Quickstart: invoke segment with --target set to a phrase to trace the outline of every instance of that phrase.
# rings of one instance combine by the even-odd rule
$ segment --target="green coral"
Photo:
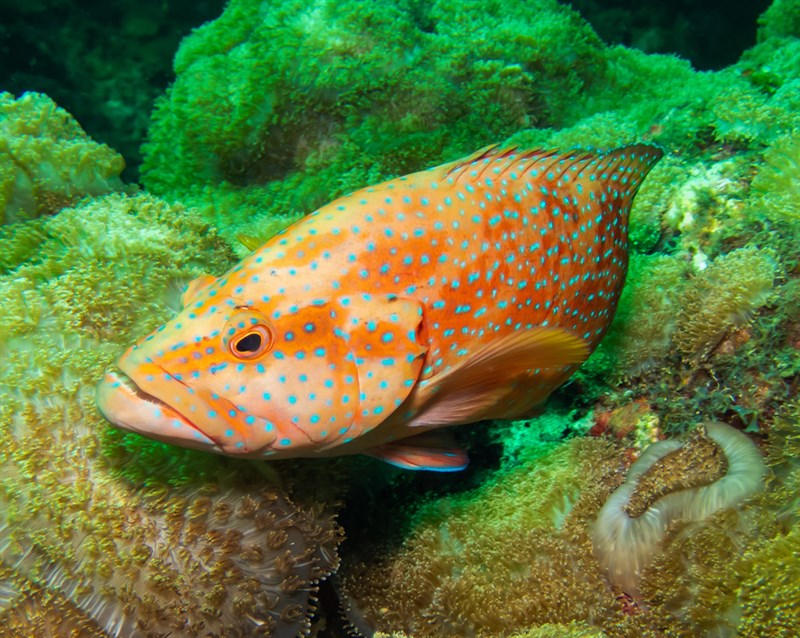
[[[685,356],[699,358],[705,356],[719,342],[726,330],[745,323],[751,319],[754,312],[770,298],[777,273],[776,255],[771,251],[754,247],[746,247],[717,258],[706,270],[696,275],[686,286],[680,297],[680,310],[678,314],[676,330],[676,345]]]
[[[676,318],[680,310],[680,298],[689,270],[686,260],[678,256],[670,256],[661,254],[647,255],[631,254],[627,280],[616,315],[607,335],[594,356],[587,364],[584,375],[603,371],[621,376],[637,376],[661,363],[670,352],[676,327]]]
[[[797,491],[800,474],[795,458],[790,461],[792,470],[763,493],[750,498],[737,509],[724,509],[695,524],[678,519],[668,525],[666,537],[641,575],[640,604],[628,603],[601,578],[586,532],[608,496],[621,479],[622,451],[599,439],[572,439],[541,454],[507,464],[478,488],[456,496],[439,497],[419,506],[401,543],[367,552],[363,546],[345,559],[343,586],[366,622],[391,635],[484,636],[571,635],[547,623],[570,623],[570,629],[621,638],[696,635],[789,635],[798,618],[800,591],[796,588],[798,509]],[[702,470],[716,465],[706,446],[698,445],[682,470],[675,471],[673,457],[665,458],[663,477],[690,485],[693,480],[706,481]],[[789,453],[779,451],[787,429],[797,433],[796,406],[786,413],[770,447],[785,463]],[[771,584],[778,588],[777,602]]]
[[[0,225],[0,244],[4,247],[0,255],[0,274],[4,274],[24,262],[34,257],[45,237],[42,227],[44,220],[31,220],[33,221]]]
[[[110,195],[85,207],[69,209],[43,222],[35,222],[31,234],[18,230],[8,241],[18,239],[22,247],[8,252],[26,254],[32,237],[42,242],[34,258],[16,265],[15,277],[4,278],[1,285],[8,319],[0,330],[0,338],[17,337],[53,322],[77,335],[123,344],[131,342],[174,313],[181,286],[204,269],[220,272],[233,264],[233,256],[215,232],[180,206],[170,206],[150,196]],[[195,252],[186,250],[186,233],[199,239]],[[74,268],[76,252],[80,252],[84,268]],[[135,286],[120,286],[119,282],[136,282]]]
[[[55,212],[87,195],[97,195],[124,189],[119,176],[125,165],[121,156],[110,148],[91,140],[72,117],[45,95],[29,92],[15,100],[10,93],[0,93],[0,213],[0,222],[7,223],[26,220]]]
[[[253,0],[235,0],[220,17],[185,39],[175,59],[176,81],[156,107],[144,151],[143,179],[154,193],[190,203],[230,239],[241,233],[263,239],[285,224],[344,192],[457,157],[488,143],[502,140],[519,146],[610,147],[641,139],[657,142],[679,155],[667,157],[647,182],[663,184],[648,199],[646,183],[632,216],[631,239],[634,250],[651,251],[684,234],[693,252],[714,252],[707,243],[723,240],[716,229],[738,224],[742,233],[739,202],[751,157],[720,153],[709,166],[708,147],[754,148],[772,142],[792,126],[797,110],[797,64],[783,62],[800,54],[792,38],[767,38],[736,66],[713,73],[696,73],[687,62],[667,55],[650,55],[622,47],[604,47],[592,31],[574,12],[549,0],[491,5],[479,2],[389,3],[367,7],[358,2],[277,3],[254,7]],[[766,90],[761,76],[777,66]]]
[[[184,41],[175,59],[176,81],[156,107],[144,154],[143,179],[148,188],[159,194],[190,199],[195,204],[206,206],[207,217],[235,223],[239,206],[259,213],[239,230],[250,232],[266,217],[290,218],[319,206],[335,196],[392,175],[404,174],[470,152],[534,122],[554,124],[596,74],[602,44],[575,13],[551,0],[487,5],[481,2],[389,3],[366,5],[361,2],[290,2],[259,4],[249,0],[232,1],[219,19],[202,27]]]
[[[758,39],[762,41],[777,37],[791,37],[800,38],[800,2],[796,0],[774,0],[768,9],[759,19]]]
[[[752,207],[763,214],[774,223],[787,222],[800,223],[800,198],[796,197],[800,189],[800,133],[795,132],[779,138],[773,142],[764,154],[764,160],[752,182],[752,188],[755,194],[755,202],[751,203]]]
[[[777,139],[765,150],[763,160],[752,182],[752,196],[748,202],[746,211],[749,217],[763,224],[770,241],[782,257],[787,271],[794,271],[800,262],[800,199],[797,195],[800,191],[800,128]]]
[[[573,622],[563,624],[554,624],[548,623],[521,633],[515,634],[510,638],[603,638],[605,634],[600,629],[591,627],[584,623]]]

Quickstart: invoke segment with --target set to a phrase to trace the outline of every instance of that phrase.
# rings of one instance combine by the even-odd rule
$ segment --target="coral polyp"
[[[718,258],[705,270],[699,273],[686,287],[680,299],[681,305],[676,328],[676,344],[686,357],[702,358],[717,344],[728,329],[747,323],[753,316],[756,310],[769,299],[778,270],[776,257],[773,252],[751,246],[739,249]]]

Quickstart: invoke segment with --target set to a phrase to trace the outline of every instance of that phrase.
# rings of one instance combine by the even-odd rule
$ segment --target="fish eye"
[[[272,332],[265,325],[256,325],[250,327],[234,338],[229,343],[229,351],[236,357],[240,359],[254,359],[262,355],[271,348],[273,341]]]

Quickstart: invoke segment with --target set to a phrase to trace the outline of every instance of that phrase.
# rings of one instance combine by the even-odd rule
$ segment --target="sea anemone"
[[[745,434],[723,423],[711,422],[702,427],[685,444],[675,440],[661,441],[649,447],[631,467],[626,480],[607,500],[592,527],[592,540],[597,559],[604,568],[611,583],[629,595],[638,596],[640,575],[659,548],[669,524],[678,519],[699,521],[722,509],[736,506],[763,488],[766,472],[766,466],[757,448]]]

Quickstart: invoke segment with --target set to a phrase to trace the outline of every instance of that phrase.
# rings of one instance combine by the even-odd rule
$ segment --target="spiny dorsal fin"
[[[501,148],[497,143],[486,147],[464,158],[433,169],[442,171],[442,177],[455,181],[481,178],[489,168],[493,168],[492,179],[507,178],[511,172],[520,175],[527,171],[532,177],[547,176],[557,184],[584,179],[602,184],[608,182],[616,184],[623,197],[632,197],[651,168],[664,155],[660,148],[646,144],[634,144],[606,152],[597,152],[580,150],[561,152],[551,149],[538,148],[521,150],[516,147]]]

